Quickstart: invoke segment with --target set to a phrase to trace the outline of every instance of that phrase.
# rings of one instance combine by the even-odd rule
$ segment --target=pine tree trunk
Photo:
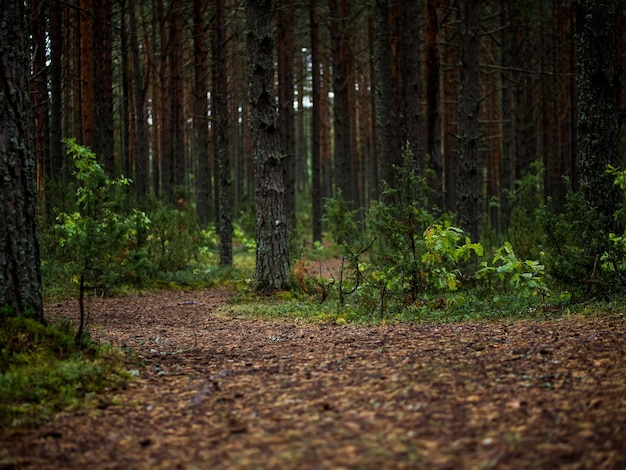
[[[226,70],[226,52],[225,15],[224,0],[215,0],[215,13],[214,40],[213,45],[215,81],[213,85],[214,93],[213,101],[214,105],[214,124],[216,131],[216,152],[218,168],[219,202],[219,221],[218,228],[220,239],[220,264],[225,266],[232,265],[233,260],[232,245],[233,224],[232,219],[232,198],[230,152],[228,136],[228,94]]]
[[[395,121],[392,108],[393,102],[390,55],[391,55],[388,20],[388,13],[389,9],[387,0],[375,0],[374,13],[374,59],[376,79],[374,88],[376,97],[376,113],[377,135],[378,140],[379,184],[394,187],[396,169],[393,167],[401,165],[402,160],[401,149],[396,146],[397,141]]]
[[[211,173],[209,167],[208,142],[208,102],[207,98],[208,78],[208,59],[207,40],[205,31],[206,25],[204,6],[205,2],[201,0],[193,0],[193,33],[194,55],[194,89],[193,98],[194,102],[193,121],[194,147],[194,157],[197,163],[196,192],[196,210],[201,227],[206,227],[209,222],[210,183]]]
[[[256,224],[257,230],[256,276],[256,288],[263,292],[273,292],[287,286],[289,268],[288,231],[285,209],[285,192],[282,157],[278,132],[278,119],[274,87],[274,4],[273,0],[246,0],[246,23],[248,30],[248,48],[251,113],[250,120],[254,151],[256,194]]]
[[[132,79],[133,85],[134,111],[133,115],[134,117],[136,137],[135,168],[134,177],[137,202],[142,202],[149,194],[149,163],[147,131],[147,125],[145,117],[145,98],[143,78],[137,34],[138,32],[134,0],[129,0],[130,36],[130,42],[133,68],[133,75]]]
[[[338,0],[328,0],[330,16],[330,32],[332,67],[332,86],[334,95],[333,102],[333,119],[334,141],[333,153],[335,184],[337,189],[342,191],[343,198],[350,204],[354,203],[355,197],[352,185],[353,170],[350,128],[351,129],[349,106],[349,51],[347,45],[346,23],[348,14],[345,0],[342,0],[341,9]]]
[[[617,57],[616,18],[618,14],[620,2],[616,0],[575,0],[576,24],[575,45],[579,68],[577,83],[578,125],[578,172],[580,179],[580,185],[590,209],[596,211],[602,225],[610,229],[614,223],[613,216],[619,205],[620,197],[618,189],[613,183],[613,176],[606,173],[607,164],[618,165],[620,161],[619,140],[620,122],[618,105],[620,85],[620,71],[617,66]]]
[[[95,63],[94,58],[93,23],[93,0],[80,0],[80,8],[79,12],[80,24],[80,81],[79,85],[80,89],[80,114],[82,145],[90,147],[93,151],[95,142],[95,108],[94,101],[95,97],[94,88],[94,82],[95,78],[94,69]]]
[[[95,76],[94,85],[94,151],[99,159],[104,163],[104,167],[108,175],[114,176],[116,172],[114,145],[114,126],[112,48],[112,0],[97,0],[94,5],[95,16],[94,27],[94,60],[95,64],[94,71]]]
[[[478,146],[479,130],[479,67],[480,45],[479,31],[480,23],[480,5],[479,0],[461,0],[460,5],[460,75],[458,109],[458,138],[457,161],[457,189],[456,200],[457,216],[462,222],[463,227],[474,241],[478,241],[480,236],[482,177],[482,170],[479,160]]]
[[[439,29],[439,21],[437,8],[438,0],[428,0],[426,4],[426,84],[426,151],[433,174],[430,183],[433,193],[430,199],[431,204],[443,209],[444,205],[443,182],[443,158],[441,148],[441,117],[440,102],[441,98],[440,81]]]
[[[0,312],[12,314],[27,314],[43,321],[40,261],[37,219],[36,165],[34,149],[33,118],[29,85],[29,67],[30,63],[26,7],[23,1],[6,0],[0,10],[0,92],[0,192],[0,278]]]
[[[311,124],[312,152],[312,232],[313,242],[322,242],[322,209],[321,164],[321,85],[320,68],[321,64],[319,54],[319,18],[317,10],[317,0],[311,0],[310,7],[311,41],[312,91],[312,120]]]
[[[277,44],[278,54],[277,66],[278,70],[278,92],[279,122],[281,149],[285,159],[283,163],[285,169],[286,207],[290,227],[296,225],[295,212],[296,208],[295,201],[295,179],[296,175],[295,140],[295,123],[293,106],[294,98],[293,70],[294,64],[293,25],[294,19],[293,10],[294,6],[292,0],[277,0],[277,34],[278,40]]]

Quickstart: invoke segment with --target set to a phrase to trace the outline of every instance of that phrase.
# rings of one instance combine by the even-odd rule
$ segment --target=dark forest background
[[[314,208],[340,191],[359,208],[378,198],[382,180],[392,183],[406,143],[410,143],[418,170],[427,171],[432,203],[441,209],[466,213],[471,232],[478,236],[476,220],[500,234],[509,229],[515,186],[528,174],[535,174],[539,199],[551,198],[557,211],[565,206],[567,188],[564,175],[576,185],[576,84],[577,68],[574,46],[575,8],[570,0],[512,2],[507,0],[479,2],[396,0],[384,2],[278,0],[276,12],[276,83],[282,151],[286,158],[287,206],[293,215],[296,209],[297,194],[312,195]],[[249,121],[250,112],[244,6],[242,1],[82,0],[78,2],[30,1],[33,46],[32,79],[34,101],[39,188],[46,202],[46,213],[52,217],[63,205],[73,168],[62,142],[68,136],[91,148],[110,176],[125,175],[134,181],[133,191],[139,203],[152,194],[179,204],[194,203],[202,226],[219,219],[218,162],[227,159],[235,214],[254,203],[253,165]],[[463,205],[473,177],[479,184],[480,215]],[[619,65],[624,59],[623,15],[626,8],[622,3],[617,20]],[[376,119],[388,121],[390,131],[381,135]],[[620,99],[622,109],[626,99],[626,88],[622,82]],[[313,211],[314,225],[320,222],[321,210]],[[223,121],[225,133],[219,140],[217,130]]]

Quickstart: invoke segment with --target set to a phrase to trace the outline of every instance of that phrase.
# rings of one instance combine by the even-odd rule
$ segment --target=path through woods
[[[124,388],[102,396],[98,407],[62,414],[37,428],[0,438],[0,469],[332,469],[351,468],[506,469],[529,468],[614,469],[626,467],[626,322],[623,314],[587,317],[573,316],[556,320],[435,325],[407,324],[370,327],[259,320],[236,315],[226,304],[229,293],[220,289],[197,292],[167,292],[127,298],[94,300],[89,304],[95,333],[118,345],[132,348],[143,363],[139,377]],[[74,314],[76,306],[69,303],[46,305],[48,318]]]

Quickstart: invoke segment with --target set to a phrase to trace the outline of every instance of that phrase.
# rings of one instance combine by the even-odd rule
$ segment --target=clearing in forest
[[[122,388],[100,396],[98,406],[62,414],[38,427],[0,437],[0,468],[75,469],[263,469],[416,468],[441,469],[473,468],[603,469],[626,467],[626,325],[624,314],[563,317],[547,321],[488,322],[438,325],[402,324],[370,327],[262,320],[236,315],[236,308],[226,307],[228,291],[214,289],[198,292],[168,292],[125,298],[93,300],[89,306],[94,335],[134,351],[139,377]],[[76,306],[69,302],[46,305],[47,317],[75,316]]]

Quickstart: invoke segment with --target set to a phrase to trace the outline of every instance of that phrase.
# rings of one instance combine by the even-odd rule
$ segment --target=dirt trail
[[[138,379],[102,397],[98,408],[63,414],[39,427],[0,440],[0,469],[329,469],[352,468],[504,469],[531,468],[611,469],[626,468],[626,321],[623,315],[584,317],[578,316],[544,322],[457,324],[441,326],[408,324],[373,327],[342,326],[256,320],[220,312],[228,297],[227,291],[211,290],[190,293],[170,292],[130,298],[97,300],[89,305],[96,332],[116,344],[132,348],[144,363]],[[48,316],[72,313],[73,304],[46,305]]]

